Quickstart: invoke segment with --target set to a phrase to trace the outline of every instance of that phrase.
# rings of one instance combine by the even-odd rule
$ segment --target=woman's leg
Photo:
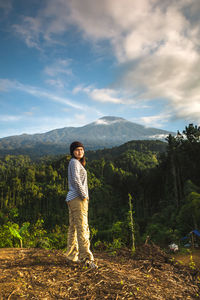
[[[67,204],[68,204],[69,218],[68,238],[67,245],[67,251],[66,253],[67,259],[74,261],[77,261],[78,259],[78,253],[79,255],[78,247],[77,236],[77,232],[74,218],[72,208],[71,210],[71,206],[70,202],[72,201],[68,201]]]
[[[80,260],[88,259],[92,261],[94,260],[93,254],[90,250],[89,230],[88,221],[88,202],[87,200],[83,200],[79,198],[74,199],[69,202],[71,202],[70,206],[76,228],[79,251],[79,256]]]

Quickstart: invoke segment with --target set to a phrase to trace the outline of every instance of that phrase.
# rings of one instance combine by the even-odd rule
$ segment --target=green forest
[[[131,141],[118,147],[107,149],[86,152],[89,189],[90,196],[89,205],[89,220],[92,246],[97,247],[101,245],[120,246],[131,246],[130,209],[129,200],[132,200],[131,213],[133,215],[136,246],[143,243],[147,238],[161,246],[165,246],[172,242],[180,242],[181,237],[186,235],[192,230],[200,228],[200,128],[190,123],[182,133],[178,132],[176,136],[168,135],[166,142],[156,141]],[[28,156],[22,155],[5,155],[0,158],[0,247],[38,247],[56,249],[66,249],[68,221],[68,212],[65,200],[68,188],[67,179],[67,171],[70,155],[64,155],[44,157],[33,160]]]

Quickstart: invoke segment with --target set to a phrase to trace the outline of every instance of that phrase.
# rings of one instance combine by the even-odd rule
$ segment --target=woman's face
[[[83,147],[79,147],[75,148],[75,149],[73,153],[76,159],[81,160],[79,159],[83,158],[84,154],[84,150]]]

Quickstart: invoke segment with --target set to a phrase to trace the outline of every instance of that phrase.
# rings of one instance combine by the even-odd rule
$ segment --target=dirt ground
[[[176,260],[182,264],[186,265],[190,265],[190,266],[194,263],[196,267],[200,269],[200,249],[193,249],[188,251],[191,251],[186,254],[182,254],[184,253],[180,254],[179,252],[172,256],[176,259]]]
[[[0,249],[0,299],[40,299],[44,300],[53,299],[97,299],[101,300],[106,299],[148,299],[152,300],[157,299],[181,299],[200,299],[200,271],[196,265],[191,268],[180,263],[175,259],[171,258],[154,245],[144,245],[138,249],[134,257],[132,257],[130,251],[126,249],[121,250],[114,256],[106,252],[95,252],[95,257],[99,267],[97,270],[88,269],[81,264],[68,263],[62,251],[55,250],[33,249]]]

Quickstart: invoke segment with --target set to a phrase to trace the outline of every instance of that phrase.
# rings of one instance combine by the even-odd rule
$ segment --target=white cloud
[[[106,120],[102,119],[97,119],[99,120],[95,121],[95,124],[98,125],[109,125],[109,124]]]
[[[89,38],[96,41],[100,41],[105,39],[109,40],[119,64],[126,63],[127,65],[121,79],[120,88],[132,89],[135,94],[134,101],[138,98],[138,101],[159,98],[165,99],[172,118],[192,119],[198,122],[200,121],[200,108],[198,104],[200,101],[200,57],[199,53],[200,39],[199,18],[194,18],[200,14],[200,8],[199,1],[195,0],[179,1],[153,1],[145,0],[136,2],[127,0],[121,1],[115,1],[107,0],[98,2],[95,9],[94,5],[89,0],[84,2],[85,8],[82,10],[83,2],[76,0],[70,2],[72,22],[80,27]],[[102,92],[93,90],[93,99],[100,100],[111,101],[110,97],[103,97]],[[117,102],[114,97],[113,102]]]
[[[59,79],[48,79],[44,81],[46,82],[46,83],[51,86],[58,88],[64,88],[65,86],[65,82],[64,84],[63,80]]]
[[[76,109],[82,110],[86,110],[87,108],[86,106],[79,104],[74,103],[73,101],[68,99],[65,97],[59,96],[53,93],[51,93],[36,87],[22,84],[19,82],[6,79],[0,79],[0,88],[4,91],[6,91],[10,89],[14,89],[19,90],[32,95],[39,98],[45,98],[55,102],[63,104]]]
[[[64,105],[70,106],[70,107],[82,110],[84,107],[78,104],[73,103],[72,101],[64,97],[61,97],[43,90],[38,89],[34,87],[28,88],[28,89],[25,87],[23,86],[21,86],[17,89],[19,89],[37,97],[40,97],[52,100],[52,101],[60,103]]]
[[[108,41],[119,66],[124,65],[122,77],[119,82],[120,90],[132,90],[134,97],[125,100],[117,91],[105,88],[100,89],[90,88],[85,90],[92,99],[103,102],[132,104],[132,102],[157,98],[163,98],[168,105],[168,109],[172,118],[192,119],[200,123],[200,108],[198,104],[200,100],[200,52],[200,32],[199,23],[200,7],[199,0],[171,0],[167,1],[157,0],[142,0],[138,1],[128,0],[119,1],[113,0],[103,0],[99,1],[87,0],[56,0],[48,0],[46,6],[41,9],[35,18],[24,16],[22,24],[16,24],[14,28],[22,36],[29,47],[35,47],[39,49],[41,40],[51,43],[59,36],[71,29],[71,25],[76,26],[86,39],[99,44],[103,41]],[[47,73],[53,74],[53,69],[46,69]],[[79,92],[77,87],[73,93]]]
[[[158,139],[161,140],[159,139],[163,140],[170,134],[155,134],[157,135],[152,135],[148,137],[151,139]]]
[[[21,120],[22,116],[14,115],[0,115],[0,121],[3,122],[15,122]]]
[[[114,120],[109,120],[103,118],[96,120],[94,123],[97,125],[108,125],[121,122],[122,124],[122,122],[126,122],[126,120],[124,119],[118,120],[120,119]]]
[[[34,112],[30,111],[28,111],[24,113],[26,116],[33,116],[34,114]]]
[[[13,86],[14,84],[15,86],[15,81],[12,81],[8,79],[0,78],[0,91],[2,92],[6,92],[10,90]]]
[[[156,127],[161,128],[171,117],[171,116],[168,112],[168,114],[166,113],[164,114],[160,113],[162,114],[157,114],[157,115],[141,117],[140,119],[137,119],[137,123],[138,122],[142,124],[147,127]]]
[[[129,97],[131,96],[129,94],[127,91],[117,89],[105,88],[99,89],[92,86],[90,86],[84,87],[83,85],[79,85],[75,87],[72,92],[74,94],[82,93],[86,93],[92,100],[104,103],[124,104],[134,104],[134,99]]]
[[[49,78],[45,80],[46,83],[57,88],[64,88],[72,77],[73,77],[73,73],[71,68],[69,67],[71,62],[71,60],[57,59],[56,61],[49,65],[45,67],[44,72],[48,77],[46,78]]]
[[[56,76],[60,74],[69,75],[71,76],[72,74],[72,70],[69,66],[71,62],[72,61],[68,60],[58,59],[52,64],[45,67],[44,71],[47,75],[52,77]]]
[[[18,35],[23,39],[28,47],[33,48],[40,50],[42,49],[40,45],[40,37],[42,34],[42,28],[41,24],[40,19],[31,17],[23,17],[23,19],[22,24],[15,24],[14,23],[13,28]]]
[[[117,91],[109,89],[93,89],[88,92],[88,93],[90,97],[94,100],[102,102],[119,103],[123,103],[123,99],[122,99],[117,95]]]
[[[72,90],[72,94],[76,95],[77,94],[80,92],[84,91],[84,86],[83,85],[79,85],[73,88],[75,89]]]

